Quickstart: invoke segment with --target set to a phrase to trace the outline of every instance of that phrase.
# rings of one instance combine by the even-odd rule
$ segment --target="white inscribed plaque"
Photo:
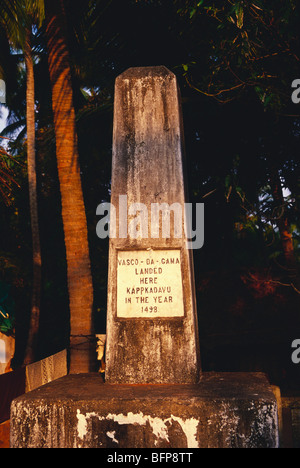
[[[136,251],[118,251],[117,264],[117,318],[157,318],[180,317],[184,317],[183,291],[182,280],[181,259],[180,250],[140,250]]]

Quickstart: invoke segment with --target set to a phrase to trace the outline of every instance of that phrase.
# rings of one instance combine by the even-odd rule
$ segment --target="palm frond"
[[[0,196],[3,200],[6,205],[10,205],[10,197],[13,184],[19,187],[19,185],[14,176],[12,168],[9,165],[9,161],[15,161],[15,159],[0,145]]]

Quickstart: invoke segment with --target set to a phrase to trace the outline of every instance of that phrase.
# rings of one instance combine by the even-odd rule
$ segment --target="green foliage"
[[[185,75],[190,86],[202,93],[214,98],[223,103],[227,102],[253,90],[264,107],[277,113],[286,111],[290,106],[290,96],[289,89],[292,76],[296,77],[300,58],[298,54],[299,48],[298,23],[299,19],[299,9],[293,0],[284,3],[278,0],[271,3],[264,1],[208,1],[195,3],[191,7],[190,2],[186,2],[186,7],[178,10],[181,15],[187,15],[191,22],[187,34],[205,26],[206,42],[209,46],[206,52],[206,72],[203,73],[203,66],[198,57],[203,40],[195,41],[192,53],[193,60],[199,65],[199,72],[195,66],[189,75]]]
[[[14,0],[12,1],[2,0],[0,7],[0,20],[2,28],[4,28],[9,39],[13,47],[17,49],[22,49],[24,46],[27,29],[31,30],[32,26],[35,25],[39,28],[41,27],[45,17],[44,0]]]
[[[18,182],[14,176],[14,165],[18,163],[4,148],[0,146],[0,195],[5,203],[8,204],[12,203],[12,185],[19,186]]]
[[[6,284],[0,281],[0,330],[2,334],[8,335],[12,335],[14,331],[15,311],[15,305],[10,293],[10,287]],[[1,263],[1,257],[0,260]]]

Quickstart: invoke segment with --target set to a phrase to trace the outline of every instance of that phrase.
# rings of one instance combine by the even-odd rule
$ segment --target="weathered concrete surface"
[[[129,235],[129,229],[123,237],[119,227],[123,228],[126,223],[120,216],[120,210],[117,210],[116,220],[117,232],[116,238],[110,237],[107,321],[106,380],[110,383],[150,384],[173,383],[195,383],[199,380],[200,362],[196,303],[195,299],[193,261],[191,251],[187,250],[187,240],[183,229],[181,238],[175,237],[172,225],[169,237],[163,237],[161,228],[158,239],[151,236],[150,215],[147,223],[149,238],[142,236],[135,238]],[[116,79],[115,94],[111,203],[115,208],[119,207],[120,197],[127,196],[126,210],[135,203],[143,204],[151,214],[151,204],[177,204],[182,207],[182,227],[184,223],[184,205],[186,201],[186,189],[184,177],[184,142],[178,85],[175,75],[164,67],[130,68]],[[163,319],[156,317],[153,313],[153,318],[123,319],[118,318],[117,303],[118,287],[117,283],[118,251],[146,251],[151,250],[176,250],[180,252],[181,258],[184,316],[175,318]],[[132,286],[132,278],[128,277],[128,287]],[[170,308],[177,306],[170,304]]]
[[[11,415],[11,448],[277,448],[279,443],[276,400],[264,374],[227,374],[209,373],[203,375],[199,384],[195,385],[118,385],[104,384],[101,377],[97,374],[71,375],[58,380],[16,399],[12,404]]]

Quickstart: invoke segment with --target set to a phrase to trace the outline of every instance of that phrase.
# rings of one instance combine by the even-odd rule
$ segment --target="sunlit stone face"
[[[138,250],[134,251],[118,251],[117,266],[117,318],[162,318],[183,317],[184,313],[182,280],[181,257],[180,250]]]

